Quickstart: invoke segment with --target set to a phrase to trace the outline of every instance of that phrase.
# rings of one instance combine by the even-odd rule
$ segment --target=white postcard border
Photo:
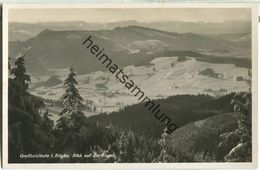
[[[3,83],[2,81],[3,98],[2,102],[3,106],[3,111],[2,115],[3,119],[3,141],[2,145],[3,151],[3,168],[41,168],[64,168],[68,169],[75,168],[108,169],[160,169],[176,168],[181,169],[186,168],[191,169],[218,168],[227,169],[225,168],[234,169],[249,169],[257,167],[258,157],[258,101],[258,80],[257,82],[258,74],[258,47],[257,43],[258,33],[258,8],[257,4],[249,4],[245,3],[241,4],[235,3],[231,4],[227,3],[218,4],[220,3],[195,3],[176,4],[170,3],[151,3],[141,4],[123,3],[117,4],[113,3],[105,4],[31,4],[21,4],[3,3],[3,71]],[[252,142],[252,162],[246,163],[175,163],[19,163],[21,164],[13,163],[8,163],[8,10],[14,8],[21,8],[25,9],[36,8],[219,8],[251,8],[252,24]]]

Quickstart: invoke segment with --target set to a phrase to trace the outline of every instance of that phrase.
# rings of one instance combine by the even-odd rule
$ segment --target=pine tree
[[[74,71],[73,67],[70,67],[70,72],[67,78],[64,83],[64,84],[66,88],[65,93],[60,99],[60,100],[62,103],[63,108],[60,114],[61,117],[58,122],[58,127],[62,127],[66,126],[70,128],[72,127],[77,128],[80,126],[80,122],[82,121],[82,117],[84,117],[84,115],[82,111],[84,105],[82,104],[83,99],[80,95],[78,90],[75,86],[79,84],[78,83],[75,78],[76,75]]]
[[[121,133],[118,140],[118,147],[119,151],[118,162],[133,162],[134,160],[134,147],[136,142],[135,139],[134,133],[130,130],[126,130]]]
[[[9,119],[8,128],[8,135],[9,157],[9,161],[15,163],[20,163],[25,161],[20,158],[20,153],[31,153],[33,154],[39,152],[39,148],[41,153],[50,153],[50,151],[53,147],[54,138],[51,131],[51,125],[50,128],[45,128],[45,117],[42,118],[40,112],[43,106],[44,106],[44,102],[38,97],[33,96],[27,91],[29,87],[30,77],[26,72],[25,64],[25,60],[24,56],[16,58],[15,65],[12,69],[9,64],[10,71],[12,75],[8,80],[8,121]],[[44,162],[49,160],[35,159],[31,159],[30,162]]]
[[[230,162],[247,162],[252,161],[252,134],[251,126],[252,118],[251,120],[252,109],[251,111],[252,105],[251,80],[251,71],[248,72],[249,80],[248,78],[247,82],[249,85],[249,91],[247,92],[240,92],[234,95],[233,99],[232,99],[231,103],[234,107],[234,113],[237,120],[238,128],[232,132],[223,134],[220,136],[222,139],[218,146],[220,148],[226,145],[228,145],[229,141],[235,141],[232,139],[238,139],[238,140],[235,146],[229,152],[224,158],[225,161]]]
[[[14,79],[13,79],[19,86],[19,90],[21,91],[22,95],[26,94],[26,92],[29,88],[29,82],[31,82],[30,76],[26,73],[25,63],[25,59],[23,58],[26,56],[21,56],[20,58],[19,56],[15,62],[15,67],[11,69],[11,74],[14,75]]]
[[[161,146],[161,151],[159,157],[158,156],[157,161],[162,162],[174,162],[174,158],[170,155],[168,154],[167,139],[168,134],[167,131],[167,127],[166,129],[165,127],[164,132],[161,136],[163,137],[159,140],[158,144]]]
[[[29,87],[29,82],[31,81],[30,76],[26,73],[25,62],[24,56],[20,57],[19,56],[15,62],[15,65],[12,69],[10,66],[10,62],[9,64],[10,74],[14,76],[10,77],[9,77],[8,81],[9,81],[8,93],[9,97],[9,104],[12,104],[16,106],[24,109],[25,107],[25,95],[28,94],[27,91]]]

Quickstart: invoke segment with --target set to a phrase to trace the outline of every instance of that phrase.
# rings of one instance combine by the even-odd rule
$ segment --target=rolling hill
[[[30,23],[10,22],[9,25],[10,41],[24,41],[35,36],[45,29],[49,29],[58,31],[71,30],[103,30],[107,29],[111,30],[117,27],[124,27],[132,25],[135,25],[144,27],[148,27],[164,31],[184,33],[189,33],[191,32],[197,34],[212,34],[235,33],[246,33],[244,32],[251,33],[251,22],[244,22],[226,21],[222,23],[218,23],[192,22],[165,21],[161,22],[141,23],[137,21],[133,20],[129,20],[125,21],[102,23],[89,23],[82,21],[75,21],[53,22],[46,22]]]
[[[33,74],[48,74],[49,69],[58,68],[64,68],[70,65],[73,65],[78,68],[80,74],[83,73],[87,73],[100,70],[104,70],[103,66],[99,64],[89,51],[85,50],[81,44],[90,34],[94,42],[104,49],[105,53],[116,63],[121,66],[136,65],[143,65],[148,63],[153,59],[168,51],[187,51],[191,53],[195,52],[199,55],[206,52],[211,55],[201,55],[202,58],[207,58],[210,63],[211,58],[216,59],[212,54],[218,54],[223,59],[219,62],[225,63],[225,59],[235,58],[246,58],[243,60],[250,60],[250,55],[241,54],[234,48],[226,45],[220,40],[212,39],[205,36],[189,33],[177,33],[167,32],[149,28],[137,26],[129,26],[125,27],[118,27],[112,30],[107,30],[89,31],[81,30],[59,31],[45,30],[41,32],[36,36],[29,39],[23,42],[18,41],[14,42],[9,42],[9,54],[12,62],[15,57],[26,51],[27,65],[28,71]],[[151,48],[151,41],[153,46],[159,47],[157,48]]]
[[[172,118],[175,124],[180,128],[191,122],[204,119],[212,116],[224,113],[231,112],[232,108],[230,104],[231,98],[233,97],[234,93],[216,99],[207,95],[182,95],[172,96],[165,99],[158,99],[154,101],[160,105],[161,110]],[[150,114],[145,108],[142,104],[136,104],[134,105],[128,106],[121,110],[117,112],[113,112],[109,114],[101,114],[94,116],[89,117],[88,119],[95,122],[98,121],[105,124],[109,125],[110,123],[117,127],[126,129],[130,129],[137,133],[153,137],[159,137],[161,134],[164,128],[161,123]]]
[[[221,140],[221,135],[225,133],[230,132],[237,129],[237,119],[234,113],[232,113],[232,106],[230,105],[230,101],[235,93],[233,93],[217,99],[204,95],[187,95],[173,96],[163,100],[157,100],[156,102],[160,103],[163,110],[174,115],[174,120],[178,126],[178,127],[173,133],[168,135],[166,139],[167,140],[168,150],[169,154],[173,156],[178,160],[180,159],[184,162],[224,161],[224,156],[228,154],[231,149],[239,143],[239,139],[237,137],[231,141],[227,142],[227,145],[220,147],[218,145]],[[130,129],[134,132],[145,136],[149,138],[160,138],[164,128],[160,122],[147,112],[141,104],[129,106],[118,112],[114,112],[110,114],[104,114],[88,117],[89,122],[97,122],[120,129]]]
[[[214,116],[204,119],[197,121],[191,122],[184,126],[179,128],[172,134],[167,138],[167,141],[170,146],[171,150],[173,154],[177,152],[181,153],[187,157],[192,154],[196,156],[192,157],[193,161],[197,162],[211,160],[220,161],[224,161],[224,156],[227,155],[232,148],[235,147],[239,140],[238,138],[231,141],[227,143],[229,144],[224,146],[226,147],[219,148],[218,145],[220,141],[220,135],[237,129],[237,122],[234,113],[226,113]]]

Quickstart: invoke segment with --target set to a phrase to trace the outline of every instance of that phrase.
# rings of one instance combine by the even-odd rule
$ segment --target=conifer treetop
[[[75,73],[72,65],[69,70],[70,70],[70,72],[64,83],[65,89],[66,87],[65,94],[59,99],[62,101],[63,109],[60,114],[60,115],[64,115],[65,113],[69,115],[76,112],[82,112],[83,102],[82,104],[83,99],[80,95],[78,90],[75,86],[79,84],[78,83],[75,78],[76,77],[76,73]]]
[[[14,66],[11,70],[11,74],[14,75],[14,80],[19,84],[20,84],[21,87],[23,92],[26,92],[24,91],[28,90],[29,86],[29,82],[31,82],[31,80],[30,76],[26,73],[25,60],[25,55],[18,57],[15,62],[15,68]]]

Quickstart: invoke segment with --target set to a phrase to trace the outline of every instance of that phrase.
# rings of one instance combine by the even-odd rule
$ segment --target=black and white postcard
[[[255,168],[257,164],[257,8],[254,4],[99,4],[10,4],[3,5],[3,163],[6,168],[64,167],[69,168],[149,168]]]

